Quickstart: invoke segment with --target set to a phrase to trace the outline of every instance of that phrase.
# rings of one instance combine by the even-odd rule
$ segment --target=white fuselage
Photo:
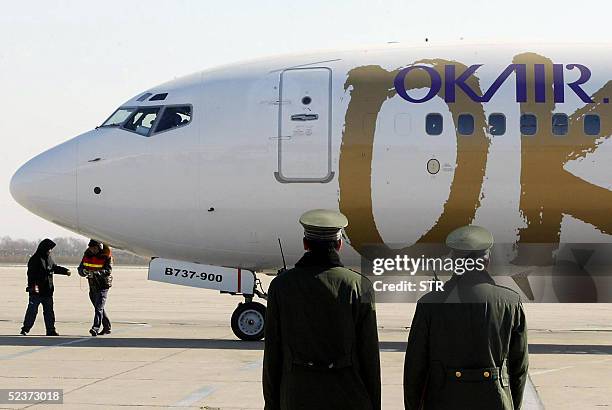
[[[371,243],[407,248],[419,241],[438,244],[451,229],[473,222],[492,230],[496,242],[515,246],[530,243],[552,244],[553,250],[561,243],[608,243],[612,232],[612,189],[610,141],[612,114],[606,102],[612,59],[609,47],[521,46],[422,46],[416,47],[387,46],[383,48],[291,56],[229,66],[199,73],[147,90],[150,94],[169,93],[164,101],[138,101],[140,93],[121,107],[191,105],[194,113],[190,124],[146,137],[119,127],[102,127],[83,134],[36,157],[18,171],[10,187],[15,198],[34,213],[74,231],[140,254],[259,271],[282,266],[277,238],[282,240],[288,264],[294,263],[303,252],[298,217],[306,210],[317,208],[339,209],[349,217],[348,243],[342,254],[346,265],[359,266],[360,256]],[[464,83],[480,95],[493,88],[489,101],[476,101],[450,77],[449,65],[455,68],[455,80],[471,65],[482,64]],[[599,115],[601,131],[597,136],[583,136],[583,123],[586,112]],[[569,115],[568,135],[553,135],[552,113]],[[521,114],[532,113],[537,119],[536,135],[521,135]],[[441,114],[443,127],[440,135],[427,135],[426,115]],[[471,114],[475,125],[472,135],[458,135],[458,121],[461,114]],[[504,135],[491,135],[490,114],[504,115],[507,126]],[[400,82],[412,102],[398,94],[397,77],[409,66],[415,66]],[[586,66],[593,76],[576,86],[582,71],[571,64]],[[518,64],[502,83],[491,87],[510,64]],[[438,91],[435,77],[424,66],[439,73],[441,83]],[[594,99],[586,103],[576,87]]]

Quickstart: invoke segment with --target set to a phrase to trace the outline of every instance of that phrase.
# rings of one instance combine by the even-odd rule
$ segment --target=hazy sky
[[[468,41],[493,40],[497,39],[540,42],[609,42],[612,38],[609,19],[612,9],[607,1],[574,2],[530,0],[422,1],[371,0],[235,1],[106,1],[102,2],[33,0],[25,2],[3,1],[0,17],[0,136],[3,148],[0,154],[0,234],[32,239],[44,236],[75,235],[29,213],[14,202],[9,192],[10,177],[19,166],[38,153],[98,125],[121,103],[142,90],[176,77],[216,65],[270,54],[383,43],[390,41],[421,42],[426,36],[433,42],[463,39]]]

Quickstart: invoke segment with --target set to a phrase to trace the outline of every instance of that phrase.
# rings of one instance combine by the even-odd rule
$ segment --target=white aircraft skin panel
[[[330,184],[281,184],[274,179],[274,173],[277,169],[278,103],[278,89],[279,73],[265,74],[264,80],[256,77],[251,81],[234,81],[230,84],[216,80],[212,85],[205,85],[204,94],[210,98],[207,118],[214,118],[216,121],[205,121],[202,140],[202,210],[203,223],[199,242],[212,248],[246,252],[251,261],[255,258],[279,266],[280,256],[277,239],[281,236],[289,262],[292,256],[298,257],[303,251],[299,235],[286,235],[285,225],[289,220],[293,221],[293,231],[300,229],[297,220],[301,212],[295,204],[297,198],[307,207],[337,207],[337,190]],[[224,97],[220,99],[212,98],[222,92]],[[212,212],[206,212],[212,207],[216,209]],[[260,264],[251,262],[250,267]]]
[[[610,157],[612,150],[612,141],[606,138],[599,146],[595,152],[587,154],[584,158],[580,158],[569,162],[564,166],[564,169],[594,185],[601,187],[607,190],[612,190],[612,180],[607,173],[605,166]]]
[[[147,90],[153,94],[169,92],[166,101],[135,102],[144,92],[127,101],[123,106],[193,105],[193,121],[187,126],[147,138],[117,128],[93,130],[74,139],[78,144],[77,191],[74,205],[67,204],[64,216],[58,206],[45,205],[58,199],[36,200],[22,181],[27,168],[17,174],[11,190],[20,203],[41,216],[81,233],[145,255],[251,269],[272,269],[281,266],[277,238],[281,237],[289,265],[303,253],[297,217],[307,208],[339,208],[341,152],[348,111],[352,103],[351,88],[344,90],[350,71],[359,67],[374,66],[390,72],[422,60],[437,59],[483,65],[476,73],[485,92],[516,55],[531,51],[560,64],[585,64],[593,76],[583,87],[589,96],[609,82],[605,76],[611,63],[607,48],[591,47],[491,45],[487,46],[423,46],[411,48],[399,47],[294,56],[235,65],[195,74]],[[411,244],[435,226],[442,214],[458,169],[457,144],[448,105],[438,96],[423,104],[412,104],[397,95],[383,102],[374,139],[370,180],[372,201],[372,212],[378,231],[385,242]],[[278,144],[279,82],[282,69],[305,64],[332,69],[331,161],[334,178],[328,183],[281,183],[273,176],[278,170]],[[484,113],[503,112],[507,119],[507,134],[492,138],[473,222],[490,228],[498,242],[514,243],[527,225],[527,217],[522,210],[522,172],[526,169],[521,157],[520,104],[516,102],[515,74],[506,80],[488,103],[483,104]],[[563,167],[583,180],[610,190],[610,142],[606,140],[583,159],[570,161]],[[577,79],[578,71],[564,68],[565,103],[556,104],[554,111],[570,114],[585,105],[566,84]],[[438,112],[444,115],[444,134],[438,137],[424,135],[424,120],[428,112]],[[562,242],[579,242],[585,235],[565,217],[561,227]],[[396,114],[407,114],[411,129],[407,136],[395,132]],[[342,253],[347,265],[359,266],[359,254],[348,246]],[[434,178],[427,173],[426,162],[430,156],[440,160],[441,170]],[[531,183],[530,189],[550,190],[555,182],[545,179]],[[414,99],[427,95],[428,88],[408,91]],[[598,233],[592,242],[610,242],[610,235]],[[366,221],[354,219],[351,225],[360,229]],[[92,188],[100,184],[102,195],[95,195]],[[610,209],[604,202],[598,212]],[[388,90],[394,93],[392,77]],[[325,163],[321,157],[318,169]],[[356,247],[355,237],[349,239]],[[99,157],[104,160],[87,162]]]
[[[100,232],[112,237],[113,232],[130,232],[128,237],[162,241],[181,244],[185,238],[192,237],[199,214],[197,207],[197,194],[190,183],[198,178],[197,156],[194,152],[198,141],[197,124],[193,123],[168,133],[161,133],[147,139],[137,134],[115,129],[93,131],[80,145],[78,170],[80,230]],[[187,184],[170,184],[165,181],[184,180]],[[94,186],[102,189],[100,194],[93,193]],[[181,218],[175,219],[170,215],[182,214]],[[97,162],[89,162],[99,158]]]
[[[21,167],[19,172],[12,179],[10,189],[12,195],[19,203],[26,203],[29,210],[45,219],[73,230],[79,229],[76,222],[77,213],[76,200],[76,174],[77,144],[76,139],[72,139],[36,156]]]
[[[443,211],[443,205],[449,195],[456,158],[456,148],[455,133],[451,115],[445,103],[438,99],[424,108],[407,110],[404,100],[397,96],[385,101],[378,117],[374,143],[374,149],[372,167],[372,194],[374,218],[385,243],[398,248],[411,245],[433,226]],[[427,135],[425,131],[425,117],[430,112],[443,114],[445,127],[440,135]],[[407,135],[398,135],[395,129],[395,119],[398,114],[410,115],[410,128]],[[434,176],[427,171],[427,162],[433,159],[439,160],[440,170]]]
[[[509,81],[501,86],[496,96],[500,96],[496,100],[483,105],[486,118],[495,113],[503,113],[506,118],[506,134],[498,136],[488,133],[491,142],[481,194],[481,204],[475,215],[474,224],[486,227],[495,227],[495,242],[509,244],[516,242],[518,234],[518,228],[526,226],[519,212],[521,159],[520,155],[516,155],[521,152],[520,141],[521,136],[518,125],[520,121],[520,108],[518,104],[509,107],[504,101],[513,100],[515,96],[515,84]],[[495,64],[492,70],[500,73],[509,62],[503,62]],[[481,87],[486,90],[494,80],[494,78],[481,81]],[[500,215],[504,215],[504,219],[500,219]],[[514,254],[508,256],[514,258]]]
[[[579,220],[569,215],[564,215],[563,220],[561,239],[561,243],[583,243],[587,244],[592,243],[601,243],[602,233],[592,225]]]

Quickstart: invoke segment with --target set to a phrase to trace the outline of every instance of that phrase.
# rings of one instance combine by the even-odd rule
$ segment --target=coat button
[[[457,371],[455,374],[456,377],[459,378],[463,375],[462,374],[460,371]]]
[[[490,373],[487,371],[486,370],[483,374],[485,378],[489,378],[490,377]]]

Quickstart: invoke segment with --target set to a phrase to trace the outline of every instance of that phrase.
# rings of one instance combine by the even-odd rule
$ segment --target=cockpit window
[[[125,121],[137,108],[119,108],[100,126],[103,127],[108,127],[121,126]]]
[[[144,101],[152,95],[152,93],[146,93],[144,94],[137,99],[138,102],[140,102]]]
[[[169,106],[171,107],[166,107],[161,117],[155,130],[155,134],[156,133],[162,132],[188,124],[191,120],[192,114],[192,110],[191,106]]]
[[[123,126],[124,129],[132,131],[144,136],[148,136],[156,120],[161,107],[140,107],[130,116]]]
[[[165,100],[168,95],[168,93],[159,93],[150,98],[149,101],[160,101]]]

